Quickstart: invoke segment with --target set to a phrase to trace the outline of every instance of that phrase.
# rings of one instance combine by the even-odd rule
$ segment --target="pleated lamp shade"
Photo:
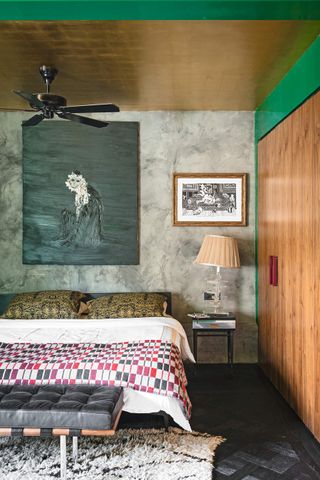
[[[211,235],[207,235],[204,239],[197,257],[194,263],[205,265],[209,265],[226,268],[240,268],[240,261],[238,247],[236,239],[229,237]]]

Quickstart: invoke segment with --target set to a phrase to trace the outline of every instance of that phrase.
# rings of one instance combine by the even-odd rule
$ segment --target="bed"
[[[25,358],[33,359],[35,354],[46,360],[46,366],[55,366],[76,345],[76,358],[88,358],[88,347],[96,365],[100,365],[106,357],[111,364],[109,371],[94,371],[94,380],[97,381],[97,374],[105,376],[107,384],[124,386],[124,411],[132,413],[155,413],[162,411],[170,415],[176,423],[186,430],[191,430],[189,420],[191,405],[186,392],[186,381],[182,361],[195,362],[185,333],[181,324],[171,316],[171,294],[165,293],[168,306],[166,316],[137,318],[79,319],[46,319],[36,320],[0,319],[0,354],[3,361],[0,370],[0,382],[22,383],[31,382],[30,377],[26,381]],[[148,358],[148,354],[155,361],[158,356],[168,359],[168,370],[175,368],[175,372],[161,371],[162,384],[167,384],[165,375],[172,375],[180,386],[175,396],[161,390],[159,385],[155,385],[148,368],[147,375],[136,377],[139,371],[135,371],[135,382],[130,382],[130,374],[124,383],[119,371],[124,371],[124,364],[129,363],[125,360],[130,357],[131,363],[141,364],[141,359]],[[72,383],[73,371],[77,377],[77,371],[71,367],[60,380],[52,379],[49,374],[45,379],[40,379],[37,383],[65,382],[68,374],[68,382]],[[0,312],[4,311],[13,295],[0,295]],[[90,294],[93,299],[105,294]],[[15,366],[15,373],[7,373],[13,371],[13,361]]]

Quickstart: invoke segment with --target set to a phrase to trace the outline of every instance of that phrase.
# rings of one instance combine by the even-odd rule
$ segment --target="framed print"
[[[246,226],[246,173],[222,173],[216,174],[202,173],[175,173],[173,178],[174,212],[174,226]]]

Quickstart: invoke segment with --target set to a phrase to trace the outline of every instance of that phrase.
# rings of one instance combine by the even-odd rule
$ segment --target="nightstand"
[[[236,327],[236,318],[233,313],[223,314],[205,314],[195,313],[187,315],[193,319],[192,327],[193,331],[193,344],[195,361],[197,361],[198,339],[199,336],[220,336],[227,337],[228,361],[229,366],[233,366],[233,338]]]

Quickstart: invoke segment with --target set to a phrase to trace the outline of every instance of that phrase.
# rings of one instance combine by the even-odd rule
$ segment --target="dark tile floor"
[[[193,405],[193,411],[191,423],[193,429],[223,436],[227,440],[217,450],[215,463],[216,469],[214,479],[219,480],[320,480],[320,446],[256,365],[235,365],[232,374],[226,365],[201,365],[186,367],[189,383],[189,392]],[[132,426],[149,427],[162,425],[161,420],[157,417],[124,414],[121,421],[121,426],[126,427]]]

